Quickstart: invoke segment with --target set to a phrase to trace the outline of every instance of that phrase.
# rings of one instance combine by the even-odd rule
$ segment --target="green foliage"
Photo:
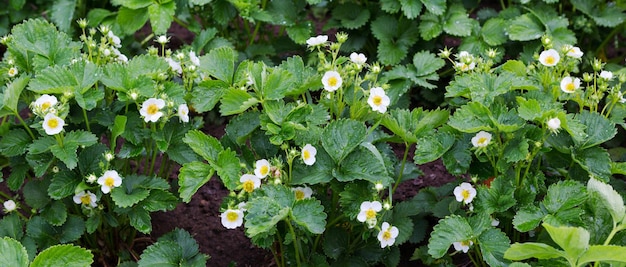
[[[199,252],[199,248],[197,243],[189,233],[181,229],[174,229],[173,231],[166,234],[159,238],[156,243],[150,245],[142,255],[137,266],[205,266],[208,256]]]

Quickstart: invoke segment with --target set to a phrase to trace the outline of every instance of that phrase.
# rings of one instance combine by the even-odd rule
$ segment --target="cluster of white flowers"
[[[60,133],[65,125],[65,121],[57,115],[58,110],[57,109],[58,99],[53,95],[49,95],[45,94],[37,98],[35,102],[31,103],[31,111],[38,116],[43,117],[42,126],[47,135],[55,135]]]
[[[477,59],[473,55],[466,51],[460,51],[457,56],[457,60],[455,63],[455,67],[457,71],[465,72],[473,70],[476,66],[476,61]]]
[[[145,122],[156,122],[166,114],[162,110],[166,105],[165,100],[156,98],[150,98],[142,103],[140,110],[140,114],[144,119]],[[187,104],[180,104],[177,109],[177,115],[181,122],[189,122],[189,109]]]

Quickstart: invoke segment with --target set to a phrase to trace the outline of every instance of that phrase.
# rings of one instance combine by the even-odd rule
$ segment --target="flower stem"
[[[20,122],[33,140],[36,138],[28,126],[25,122],[21,117],[17,111],[15,111],[15,115]]]
[[[405,142],[405,149],[402,162],[401,164],[401,168],[398,175],[396,182],[393,187],[392,191],[392,195],[393,194],[399,185],[402,178],[405,165],[410,147],[410,145],[409,144]]]
[[[85,123],[87,131],[91,132],[89,119],[88,118],[87,113],[85,109],[82,109],[83,116],[85,120]]]
[[[289,219],[286,219],[286,222],[288,226],[290,234],[291,234],[293,239],[294,239],[294,245],[295,255],[297,266],[301,266],[300,257],[300,250],[299,241],[295,233],[295,231]]]

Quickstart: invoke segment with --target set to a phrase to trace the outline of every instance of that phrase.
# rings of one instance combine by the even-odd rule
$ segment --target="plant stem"
[[[299,241],[295,233],[295,231],[289,219],[287,217],[286,222],[287,226],[288,224],[289,231],[292,236],[294,244],[295,255],[296,261],[298,267],[301,266],[300,257],[300,252]]]
[[[405,165],[410,147],[410,146],[406,141],[405,144],[405,149],[402,162],[401,164],[401,168],[399,172],[398,176],[392,190],[392,194],[393,194],[399,185],[402,178]]]
[[[82,109],[83,116],[85,120],[85,123],[87,131],[91,132],[89,119],[88,118],[87,113],[85,109]]]
[[[17,111],[16,110],[14,114],[23,126],[30,136],[32,140],[35,140],[35,136],[34,135],[28,126],[25,122],[21,117]]]

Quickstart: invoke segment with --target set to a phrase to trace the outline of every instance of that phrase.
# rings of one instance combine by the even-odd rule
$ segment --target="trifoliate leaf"
[[[608,210],[613,220],[614,225],[616,225],[623,221],[624,217],[626,213],[626,208],[623,199],[619,193],[613,189],[614,188],[610,185],[602,182],[594,178],[590,178],[587,184],[587,189],[590,194],[597,197],[604,205]]]
[[[487,107],[482,104],[478,102],[471,102],[467,104],[456,110],[454,114],[450,118],[448,124],[454,128],[462,132],[471,133],[475,133],[482,130],[487,131],[493,131],[492,122],[490,118],[492,116],[490,111]]]
[[[180,266],[183,252],[181,247],[173,241],[163,240],[151,245],[145,249],[141,256],[141,258],[138,262],[138,266]]]
[[[291,87],[285,94],[288,96],[294,96],[302,94],[311,88],[318,88],[322,87],[321,80],[318,75],[316,71],[311,67],[305,65],[301,57],[297,56],[292,56],[294,57],[290,57],[281,63],[280,68],[287,71],[291,74],[292,80],[296,81],[298,82],[293,83]]]
[[[445,152],[442,158],[444,165],[449,172],[455,175],[459,175],[466,172],[469,168],[470,164],[472,160],[472,155],[469,149],[470,143],[468,139],[466,142],[455,142],[453,146],[449,150]]]
[[[47,222],[54,226],[61,226],[66,220],[68,215],[66,206],[60,201],[52,201],[50,205],[46,206],[41,212],[41,216],[46,219]]]
[[[338,163],[356,148],[365,138],[367,134],[365,125],[361,122],[353,120],[346,119],[344,120],[340,120],[329,123],[322,134],[322,145],[334,161]]]
[[[406,0],[400,0],[401,8],[401,9],[406,17],[410,19],[414,19],[418,16],[419,16],[422,10],[423,6],[422,7],[422,2],[418,1]]]
[[[292,26],[288,27],[287,27],[286,31],[289,38],[297,44],[305,44],[307,39],[311,36],[312,28],[312,24],[309,22],[304,22],[300,23],[300,22]]]
[[[454,135],[446,132],[437,132],[433,135],[425,135],[417,139],[416,146],[413,159],[416,164],[424,164],[435,160],[443,156],[454,144],[455,140]]]
[[[324,207],[322,206],[320,201],[312,198],[300,200],[295,202],[292,209],[292,213],[293,221],[297,224],[303,227],[313,234],[321,234],[325,231],[326,223],[326,219],[327,215],[324,211]]]
[[[408,48],[401,44],[383,40],[380,42],[377,50],[378,58],[382,64],[387,65],[392,65],[397,64],[408,55]]]
[[[22,244],[18,241],[9,237],[5,237],[0,240],[0,261],[7,266],[24,267],[28,267],[29,265],[28,253]]]
[[[581,112],[583,113],[578,113],[574,118],[579,121],[586,126],[585,131],[587,137],[584,142],[578,145],[582,148],[594,147],[607,141],[614,137],[616,135],[617,131],[614,124],[606,118],[598,113],[594,113],[586,111]]]
[[[538,118],[541,118],[543,114],[542,113],[541,107],[538,101],[534,99],[530,99],[526,100],[525,98],[517,96],[516,99],[519,106],[518,106],[517,110],[520,117],[528,121],[533,121]]]
[[[23,222],[16,213],[12,213],[4,216],[0,221],[0,236],[5,237],[9,237],[14,239],[21,240],[24,235],[23,228],[24,227]]]
[[[439,220],[438,224],[433,229],[428,244],[428,252],[432,257],[437,258],[443,257],[454,242],[460,242],[472,239],[472,229],[466,220],[466,219],[456,215],[451,215]]]
[[[192,196],[196,193],[199,188],[208,182],[214,173],[214,169],[210,165],[200,162],[191,162],[183,165],[183,166],[180,170],[178,182],[179,186],[179,192],[180,196],[184,202],[189,203]]]
[[[593,19],[597,24],[601,26],[613,28],[620,24],[626,20],[626,15],[623,8],[615,7],[615,3],[609,2],[595,3],[582,0],[574,0],[570,2],[574,7]]]
[[[254,106],[260,102],[259,100],[251,95],[247,92],[236,88],[230,88],[224,93],[224,97],[221,99],[220,112],[223,116],[232,115],[242,113],[252,106]]]
[[[384,185],[388,185],[391,179],[386,170],[384,163],[380,159],[380,152],[377,150],[372,150],[359,146],[342,161],[340,167],[334,174],[335,178],[340,181],[345,182],[362,179],[375,183],[380,182]]]
[[[67,142],[63,146],[56,144],[50,147],[50,150],[54,156],[60,160],[66,165],[68,169],[73,170],[77,165],[78,161],[77,150],[79,146],[77,143]]]
[[[495,228],[491,228],[484,232],[478,237],[478,241],[483,259],[487,263],[491,266],[508,266],[512,262],[505,260],[504,255],[510,245],[510,241],[506,234],[499,229]]]
[[[193,93],[192,93],[195,97],[190,100],[194,108],[198,112],[206,112],[212,110],[222,97],[228,86],[225,82],[218,80],[206,80],[201,82],[193,88]]]
[[[84,248],[69,244],[67,245],[57,245],[47,248],[36,256],[30,266],[31,267],[63,266],[72,267],[89,267],[93,262],[93,254],[88,250]]]
[[[535,17],[530,14],[524,14],[520,16],[509,22],[510,23],[507,29],[507,32],[510,39],[516,41],[526,41],[539,39],[544,34],[545,28]]]
[[[163,3],[157,2],[149,6],[148,7],[148,13],[153,32],[157,35],[165,34],[169,28],[173,19],[175,13],[176,7],[176,3],[173,1]]]
[[[515,188],[511,182],[513,181],[502,176],[497,176],[491,183],[490,187],[484,187],[482,186],[478,188],[477,201],[476,206],[482,210],[485,210],[489,214],[496,212],[500,213],[506,211],[515,205],[516,201],[514,195]]]
[[[42,70],[30,83],[28,89],[39,94],[62,94],[66,93],[75,94],[81,94],[92,87],[99,78],[100,72],[98,66],[91,62],[79,61],[69,66],[57,65]]]
[[[138,203],[144,199],[150,194],[149,190],[142,188],[127,188],[123,182],[121,187],[117,188],[113,188],[111,191],[111,197],[117,206],[123,208],[132,206]]]
[[[213,49],[205,55],[200,57],[200,65],[199,70],[205,71],[210,75],[230,85],[233,83],[233,78],[235,67],[235,63],[236,55],[234,50],[228,47],[222,47]]]
[[[564,226],[556,227],[546,223],[544,223],[543,226],[549,234],[553,241],[557,244],[564,250],[567,255],[567,258],[572,259],[577,259],[589,246],[590,233],[586,230],[584,228]]]
[[[206,160],[213,163],[217,162],[217,159],[220,152],[224,150],[220,142],[215,137],[206,135],[206,134],[198,130],[192,130],[187,132],[183,140],[186,144],[190,146],[193,150],[196,153]]]

